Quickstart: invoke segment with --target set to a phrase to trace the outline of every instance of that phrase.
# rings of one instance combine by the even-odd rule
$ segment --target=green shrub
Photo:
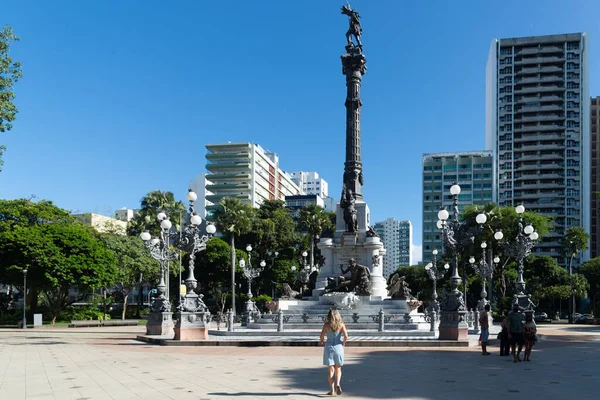
[[[254,297],[253,300],[256,303],[257,307],[261,312],[266,310],[265,307],[265,303],[269,301],[272,301],[272,297],[268,295],[264,294],[261,294],[261,295]]]

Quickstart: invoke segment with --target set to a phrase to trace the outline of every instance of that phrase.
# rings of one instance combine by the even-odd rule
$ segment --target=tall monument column
[[[361,154],[360,116],[360,112],[362,104],[360,97],[360,90],[362,81],[362,77],[366,71],[366,58],[362,53],[361,48],[353,45],[346,46],[347,53],[341,56],[342,64],[342,72],[346,75],[347,95],[345,102],[346,112],[346,151],[344,169],[344,178],[343,180],[346,190],[351,191],[355,200],[363,200],[362,189],[363,180]]]
[[[362,44],[360,40],[362,29],[358,12],[345,5],[341,12],[349,17],[349,28],[346,34],[347,42],[346,53],[341,56],[343,73],[346,77],[347,93],[345,104],[346,110],[346,149],[343,180],[343,185],[340,203],[340,207],[343,211],[343,217],[345,224],[346,232],[355,233],[359,231],[359,218],[357,211],[356,202],[364,202],[362,191],[363,180],[361,154],[360,123],[360,113],[361,105],[360,92],[362,76],[366,71],[366,58],[362,53]],[[352,40],[352,35],[356,40],[356,45]],[[366,225],[361,228],[366,229]]]
[[[372,300],[377,301],[387,298],[386,280],[383,276],[381,261],[386,252],[381,240],[374,231],[369,229],[370,221],[370,211],[362,193],[363,177],[363,168],[361,156],[361,137],[360,122],[362,105],[360,95],[362,77],[366,72],[366,58],[363,54],[362,44],[360,39],[362,32],[359,13],[345,5],[341,10],[344,15],[348,16],[349,28],[346,34],[347,43],[345,47],[346,51],[341,57],[342,71],[346,78],[346,146],[341,200],[336,210],[336,230],[332,238],[321,238],[317,245],[325,259],[325,263],[321,268],[313,293],[314,298],[322,295],[328,285],[327,291],[355,292],[362,297],[361,301],[365,304]],[[365,269],[369,270],[368,276],[369,285],[359,284],[358,280]],[[339,276],[345,274],[347,280],[345,284],[340,283]]]

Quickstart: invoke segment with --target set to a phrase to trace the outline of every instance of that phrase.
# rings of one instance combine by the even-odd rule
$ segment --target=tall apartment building
[[[205,196],[206,200],[213,204],[206,206],[207,212],[214,211],[223,197],[232,197],[240,199],[244,203],[258,208],[264,200],[285,200],[285,196],[301,194],[301,189],[292,181],[291,176],[279,168],[279,157],[274,153],[267,151],[257,144],[244,142],[242,143],[226,143],[205,145],[208,151],[206,157],[207,161],[206,168],[209,172],[206,176],[207,184],[210,188],[210,193]]]
[[[385,221],[376,223],[374,228],[380,237],[386,249],[386,254],[383,258],[383,274],[386,279],[401,266],[408,266],[412,265],[412,256],[411,252],[412,240],[412,225],[410,221],[400,221],[388,217]]]
[[[308,195],[313,194],[319,195],[324,200],[328,195],[328,183],[324,179],[320,178],[317,172],[309,172],[299,171],[297,172],[291,172],[290,174],[294,183],[301,189],[303,193]]]
[[[599,127],[600,123],[600,96],[590,99],[590,134],[591,142],[590,161],[591,185],[590,202],[591,208],[590,213],[591,219],[590,223],[591,227],[590,236],[591,236],[590,251],[590,257],[594,258],[600,256],[600,239],[599,235],[600,221],[600,199],[596,193],[600,192],[600,137],[599,139],[600,131]]]
[[[554,218],[555,230],[534,248],[537,255],[548,255],[554,257],[561,265],[566,265],[560,242],[566,230],[573,226],[580,226],[590,232],[590,196],[589,127],[588,38],[584,33],[493,40],[489,54],[486,73],[486,147],[494,152],[498,204],[502,206],[514,206],[523,204],[526,208]],[[586,260],[590,253],[586,251],[578,261]]]
[[[189,188],[194,190],[197,194],[197,198],[194,204],[194,208],[197,214],[204,218],[206,217],[207,212],[207,208],[215,204],[207,199],[207,196],[214,195],[210,190],[212,183],[206,179],[207,174],[203,174],[196,175],[196,179],[189,182]]]
[[[442,234],[436,225],[438,220],[437,213],[442,205],[452,212],[453,199],[449,189],[455,181],[461,186],[461,192],[458,196],[459,204],[459,211],[463,210],[464,206],[476,204],[484,205],[492,201],[495,196],[494,187],[493,158],[491,151],[467,151],[469,152],[445,153],[425,153],[422,158],[423,172],[423,264],[428,263],[431,258],[433,249],[442,249]]]

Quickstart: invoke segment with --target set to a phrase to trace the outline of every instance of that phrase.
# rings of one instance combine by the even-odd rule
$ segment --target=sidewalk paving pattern
[[[327,398],[326,370],[322,365],[322,349],[314,347],[269,347],[251,348],[229,347],[171,347],[150,345],[133,340],[143,332],[144,327],[115,327],[108,328],[0,330],[0,399],[148,399],[202,399],[206,400],[243,399],[296,399]],[[600,327],[574,326],[539,326],[542,339],[534,349],[533,362],[512,363],[510,357],[498,357],[498,347],[492,347],[493,356],[480,356],[478,347],[458,348],[347,348],[342,381],[344,392],[339,398],[356,399],[513,399],[534,398],[557,399],[567,397],[584,400],[597,398],[597,373],[600,362]]]

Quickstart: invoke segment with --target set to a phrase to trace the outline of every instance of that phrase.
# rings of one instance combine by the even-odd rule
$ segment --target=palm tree
[[[324,229],[328,228],[331,222],[327,214],[322,208],[315,204],[309,204],[301,209],[299,213],[299,223],[301,228],[306,230],[310,236],[310,267],[314,266],[314,240],[316,236],[321,234]]]
[[[235,314],[235,273],[236,265],[235,242],[235,237],[249,232],[252,225],[254,210],[251,206],[244,204],[238,199],[225,197],[221,201],[218,208],[214,211],[213,217],[217,225],[217,229],[229,236],[231,256],[231,266],[232,310]]]
[[[170,218],[175,229],[179,230],[180,217],[185,215],[186,211],[185,205],[180,201],[176,201],[173,193],[168,191],[153,190],[147,193],[141,200],[141,208],[128,225],[127,231],[129,235],[139,236],[142,232],[146,231],[150,232],[153,236],[158,236],[160,229],[156,217],[160,211],[164,211]]]

